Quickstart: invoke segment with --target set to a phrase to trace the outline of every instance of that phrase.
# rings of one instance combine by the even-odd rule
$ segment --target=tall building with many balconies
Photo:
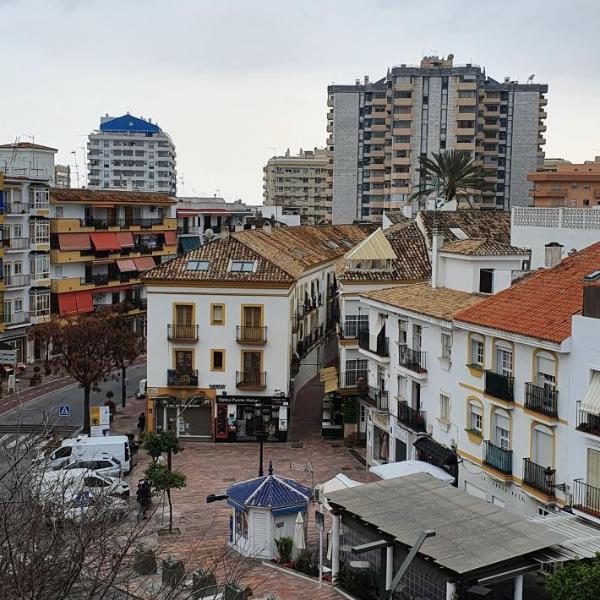
[[[263,170],[263,192],[264,204],[268,206],[280,206],[285,214],[286,210],[299,212],[301,219],[301,224],[319,224],[331,222],[331,210],[330,167],[327,149],[316,148],[311,151],[300,150],[298,155],[292,156],[288,148],[284,156],[275,156],[270,159]]]
[[[95,189],[124,189],[132,191],[143,191],[164,193],[174,196],[176,192],[176,156],[175,147],[169,135],[150,119],[137,118],[127,114],[120,117],[111,117],[107,115],[101,118],[99,130],[92,132],[88,140],[88,187]]]
[[[508,209],[512,206],[527,206],[530,184],[526,175],[543,163],[544,126],[547,84],[521,84],[507,77],[501,83],[487,76],[484,69],[475,65],[453,65],[453,54],[446,59],[425,57],[419,66],[402,65],[389,68],[386,76],[375,82],[357,80],[355,85],[331,85],[328,89],[328,148],[333,169],[332,184],[333,202],[332,223],[349,223],[359,220],[380,220],[383,210],[403,207],[409,204],[411,195],[419,186],[419,158],[452,149],[466,151],[483,167],[485,177],[495,188],[481,197],[481,208]]]

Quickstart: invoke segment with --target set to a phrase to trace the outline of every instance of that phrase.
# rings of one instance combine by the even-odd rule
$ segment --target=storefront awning
[[[93,301],[91,292],[76,292],[76,297],[77,313],[84,313],[91,312],[94,310],[93,305]]]
[[[338,375],[337,368],[333,367],[329,367],[321,369],[320,374],[320,379],[324,386],[324,393],[329,393],[337,391],[338,387]]]
[[[165,245],[170,245],[168,246],[176,245],[177,241],[176,236],[176,232],[174,231],[165,231],[164,233],[165,241]]]
[[[201,246],[200,238],[196,236],[188,236],[184,237],[181,237],[179,241],[181,246],[181,251],[186,252],[195,249]]]
[[[86,233],[67,233],[65,234],[59,234],[58,237],[59,249],[65,251],[89,250],[91,247],[90,234]]]
[[[584,398],[580,406],[581,410],[594,415],[600,415],[600,372],[594,371],[592,375],[588,389]]]
[[[117,261],[117,266],[120,272],[129,272],[136,271],[137,269],[136,265],[133,259],[126,259]]]
[[[117,232],[116,235],[119,243],[121,247],[134,247],[134,241],[133,236],[131,232]]]
[[[457,455],[451,450],[440,444],[428,436],[424,436],[419,438],[413,443],[413,447],[434,460],[437,465],[452,465],[457,463]]]
[[[140,271],[144,271],[155,267],[156,264],[153,258],[149,256],[145,256],[147,257],[142,257],[133,259],[135,264],[136,269]]]
[[[96,251],[115,251],[121,249],[121,244],[120,244],[116,234],[111,232],[103,232],[99,233],[91,233],[90,237]]]
[[[62,316],[77,315],[77,305],[75,295],[75,293],[62,293],[58,295],[58,301],[59,315]]]

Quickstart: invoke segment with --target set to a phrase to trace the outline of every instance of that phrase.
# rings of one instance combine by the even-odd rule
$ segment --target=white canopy
[[[452,483],[455,478],[442,469],[436,466],[423,461],[413,460],[407,460],[405,461],[395,462],[377,466],[371,467],[369,471],[383,479],[390,479],[418,473],[425,473],[433,476],[445,482]]]
[[[596,415],[600,415],[600,372],[594,371],[592,375],[588,389],[580,407],[582,411]]]
[[[353,480],[341,473],[339,473],[333,478],[317,486],[319,488],[322,490],[322,495],[325,497],[332,492],[350,488],[356,486],[361,485],[361,483]]]

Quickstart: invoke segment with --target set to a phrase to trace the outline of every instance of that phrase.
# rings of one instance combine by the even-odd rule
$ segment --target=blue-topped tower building
[[[150,119],[138,118],[128,114],[116,117],[106,115],[101,117],[99,129],[90,134],[88,140],[88,187],[92,189],[117,189],[165,193],[171,196],[176,196],[176,157],[175,146],[169,135]]]

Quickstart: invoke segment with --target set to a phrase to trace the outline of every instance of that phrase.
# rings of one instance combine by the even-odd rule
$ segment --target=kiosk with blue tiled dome
[[[277,558],[277,552],[274,540],[286,536],[293,537],[297,513],[306,513],[313,490],[292,480],[274,475],[272,465],[270,463],[268,475],[235,484],[227,490],[227,501],[232,510],[232,524],[229,542],[232,547],[242,555],[266,559]]]

